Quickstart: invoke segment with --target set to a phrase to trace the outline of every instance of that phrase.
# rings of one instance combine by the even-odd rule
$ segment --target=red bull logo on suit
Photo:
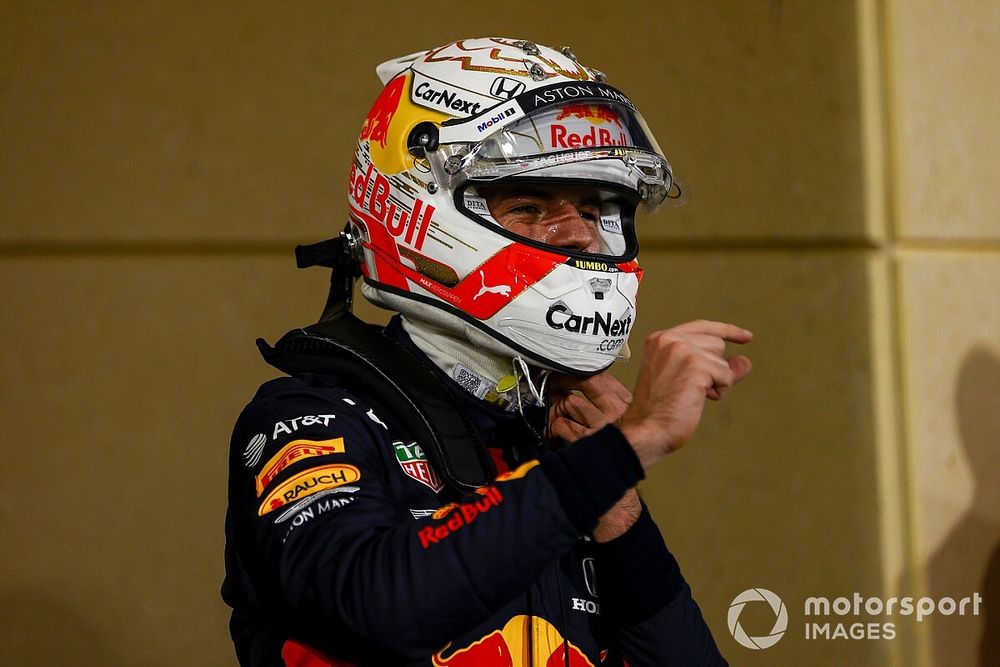
[[[433,656],[433,664],[437,667],[562,667],[568,664],[572,667],[594,667],[593,663],[574,645],[563,638],[561,634],[553,625],[543,618],[519,615],[510,619],[501,630],[497,630],[464,648],[452,651],[450,645]]]

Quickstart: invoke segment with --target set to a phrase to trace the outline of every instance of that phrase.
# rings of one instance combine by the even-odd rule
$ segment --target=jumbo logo
[[[434,667],[527,667],[536,665],[540,667],[595,667],[580,649],[565,639],[553,625],[543,618],[518,615],[510,619],[501,630],[497,630],[464,648],[455,651],[447,655],[450,645],[432,657]]]
[[[358,481],[361,477],[360,472],[355,466],[343,464],[333,464],[317,467],[303,472],[290,478],[273,490],[264,500],[258,509],[258,515],[263,516],[283,506],[309,496],[322,490],[333,488]]]
[[[345,452],[344,439],[340,437],[323,441],[297,440],[290,442],[277,453],[263,468],[256,478],[256,488],[258,498],[264,490],[280,472],[296,461],[312,457]]]
[[[627,336],[633,322],[631,316],[615,320],[610,312],[603,314],[596,312],[591,316],[582,317],[571,312],[567,306],[561,303],[551,305],[546,314],[546,322],[551,329],[608,337]]]

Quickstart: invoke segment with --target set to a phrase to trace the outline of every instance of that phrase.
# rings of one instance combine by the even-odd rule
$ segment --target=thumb
[[[733,374],[733,384],[737,383],[747,376],[752,371],[752,364],[749,358],[741,355],[728,359],[728,364]]]

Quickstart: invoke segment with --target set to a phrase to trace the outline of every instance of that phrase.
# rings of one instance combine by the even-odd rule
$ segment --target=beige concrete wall
[[[232,420],[269,369],[256,359],[253,340],[314,319],[325,297],[325,275],[293,269],[291,246],[329,236],[342,225],[345,170],[361,119],[378,89],[374,63],[461,36],[500,33],[569,45],[635,98],[692,193],[688,207],[659,214],[642,228],[646,273],[636,334],[698,316],[733,320],[755,330],[753,376],[729,400],[709,407],[697,438],[653,472],[643,489],[721,645],[733,664],[900,664],[970,650],[980,626],[967,623],[940,649],[925,625],[903,627],[894,641],[804,640],[802,602],[808,595],[877,594],[975,583],[936,575],[985,567],[997,459],[989,389],[996,385],[998,206],[988,186],[997,137],[989,110],[996,107],[996,16],[991,4],[967,1],[960,21],[936,3],[786,2],[629,2],[627,17],[596,1],[541,12],[536,2],[507,2],[500,13],[462,3],[97,3],[8,3],[0,8],[0,357],[4,466],[0,479],[0,664],[225,665],[234,663],[220,599],[227,442]],[[774,648],[750,652],[730,637],[725,618],[734,595],[750,587],[769,587],[789,605],[790,630]],[[751,634],[766,634],[774,618],[750,606],[740,620]],[[942,43],[926,30],[929,20],[952,31]]]
[[[910,570],[903,574],[905,584],[935,597],[962,597],[979,590],[986,599],[983,616],[972,618],[937,616],[919,628],[922,654],[930,665],[1000,664],[1000,408],[1000,192],[994,182],[1000,170],[1000,133],[996,111],[1000,106],[1000,4],[973,0],[952,3],[892,0],[886,7],[885,34],[889,166],[898,306],[899,363],[910,511]]]

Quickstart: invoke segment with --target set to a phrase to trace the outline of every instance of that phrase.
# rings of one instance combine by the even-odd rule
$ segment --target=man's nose
[[[557,247],[580,251],[596,252],[598,244],[597,232],[592,222],[585,219],[580,210],[573,202],[565,200],[552,205],[546,218],[546,242]]]

